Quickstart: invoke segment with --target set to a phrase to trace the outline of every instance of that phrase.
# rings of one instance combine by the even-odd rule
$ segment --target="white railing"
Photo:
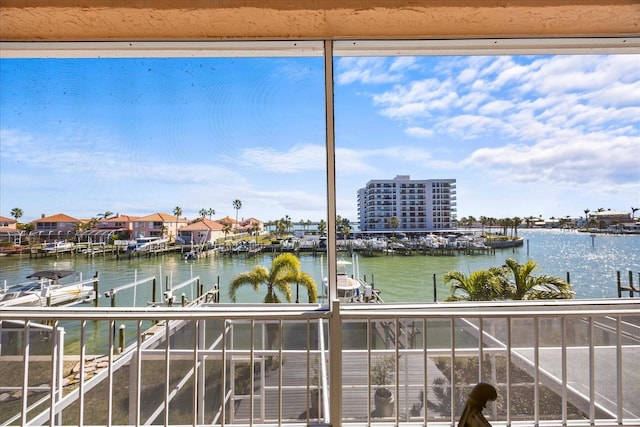
[[[640,424],[640,304],[633,299],[615,300],[510,303],[438,304],[351,304],[326,306],[296,305],[214,305],[185,308],[147,308],[131,309],[85,308],[4,309],[0,311],[0,425],[354,425],[408,425],[449,426],[456,424],[469,391],[479,380],[493,383],[499,392],[497,401],[488,405],[485,414],[494,426],[521,425],[619,426]],[[377,405],[376,390],[385,382],[394,397],[387,409]]]

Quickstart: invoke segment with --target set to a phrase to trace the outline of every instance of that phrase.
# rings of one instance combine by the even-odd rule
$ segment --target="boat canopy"
[[[40,279],[44,278],[54,280],[58,280],[76,273],[72,270],[40,270],[42,271],[37,271],[25,277],[28,278],[36,278]]]

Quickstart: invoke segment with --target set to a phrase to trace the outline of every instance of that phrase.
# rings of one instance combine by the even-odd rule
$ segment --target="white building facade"
[[[369,231],[373,232],[392,231],[391,218],[395,215],[399,220],[399,224],[395,231],[400,232],[414,232],[456,229],[456,179],[438,179],[412,180],[409,175],[399,175],[392,179],[370,180],[365,187],[358,190],[358,210],[360,230],[364,232]]]

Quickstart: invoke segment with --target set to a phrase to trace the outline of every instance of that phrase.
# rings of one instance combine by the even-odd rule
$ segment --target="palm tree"
[[[208,216],[209,214],[209,218],[211,221],[213,214],[214,216],[216,212],[215,209],[211,208],[210,207],[207,211]]]
[[[95,228],[99,218],[93,217],[84,225],[84,230],[88,230],[87,231],[91,230]]]
[[[517,231],[519,226],[522,222],[523,221],[522,218],[515,216],[517,217],[512,218],[512,223],[513,229],[512,238],[516,237],[518,236]]]
[[[178,217],[182,216],[182,208],[178,206],[176,206],[173,211],[174,216]]]
[[[206,216],[208,212],[209,211],[205,208],[203,208],[199,210],[199,214],[202,219],[204,219]]]
[[[398,227],[400,223],[400,221],[398,217],[394,215],[395,216],[390,217],[389,220],[389,224],[392,229],[393,233],[394,237],[395,235],[395,231]]]
[[[318,232],[322,235],[326,234],[327,224],[325,220],[323,219],[321,219],[318,224]]]
[[[104,211],[106,212],[97,214],[97,219],[106,219],[112,215],[113,215],[113,212],[109,211]]]
[[[537,266],[536,262],[530,259],[525,264],[521,264],[517,261],[513,259],[507,259],[500,278],[507,290],[505,296],[514,300],[564,299],[571,299],[575,296],[575,292],[572,286],[567,282],[560,278],[546,275],[536,276],[530,275]],[[504,273],[512,275],[508,278]]]
[[[266,284],[267,288],[267,293],[264,299],[264,303],[281,303],[280,299],[276,291],[282,294],[288,303],[292,301],[292,284],[299,284],[304,286],[307,290],[309,303],[314,303],[317,299],[317,285],[310,275],[301,271],[300,261],[296,256],[290,253],[284,253],[274,259],[269,270],[265,267],[260,265],[255,267],[250,271],[238,274],[232,281],[230,285],[229,297],[235,303],[237,290],[242,286],[247,285],[251,285],[257,292],[261,284]]]
[[[492,269],[488,270],[480,270],[472,272],[468,277],[463,273],[458,271],[453,271],[447,272],[444,276],[445,283],[450,285],[451,295],[446,298],[446,301],[488,301],[500,299],[504,292],[504,287],[499,275],[497,269]]]
[[[259,235],[260,227],[259,223],[257,222],[253,222],[251,225],[251,229],[252,235],[256,237]]]
[[[484,235],[484,228],[488,223],[488,218],[485,216],[480,216],[481,230],[481,234]]]
[[[19,208],[13,208],[11,211],[11,215],[16,221],[17,222],[19,218],[21,218],[23,215],[23,210]]]
[[[291,219],[292,218],[288,215],[285,215],[284,221],[285,221],[286,232],[288,233],[293,226]]]
[[[226,222],[223,224],[222,231],[224,233],[225,239],[226,240],[228,234],[232,231],[232,227],[231,226],[229,223]]]
[[[496,224],[498,220],[497,219],[493,217],[488,217],[487,220],[489,227],[489,232],[491,235],[491,230],[494,224]]]
[[[242,202],[238,199],[237,199],[233,201],[233,207],[236,211],[236,225],[237,227],[238,219],[238,212],[242,207]]]
[[[640,210],[640,208],[637,208],[631,207],[632,215],[631,219],[633,220],[635,217],[635,212],[639,210]]]
[[[346,239],[349,235],[351,232],[351,227],[348,219],[343,219],[339,229],[341,235]]]

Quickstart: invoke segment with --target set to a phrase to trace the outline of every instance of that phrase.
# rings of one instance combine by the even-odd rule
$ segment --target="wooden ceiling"
[[[47,0],[0,0],[0,41],[64,41],[139,40],[296,39],[374,39],[397,38],[420,39],[465,38],[570,37],[637,36],[640,32],[640,0],[443,0],[421,1],[376,0]]]

